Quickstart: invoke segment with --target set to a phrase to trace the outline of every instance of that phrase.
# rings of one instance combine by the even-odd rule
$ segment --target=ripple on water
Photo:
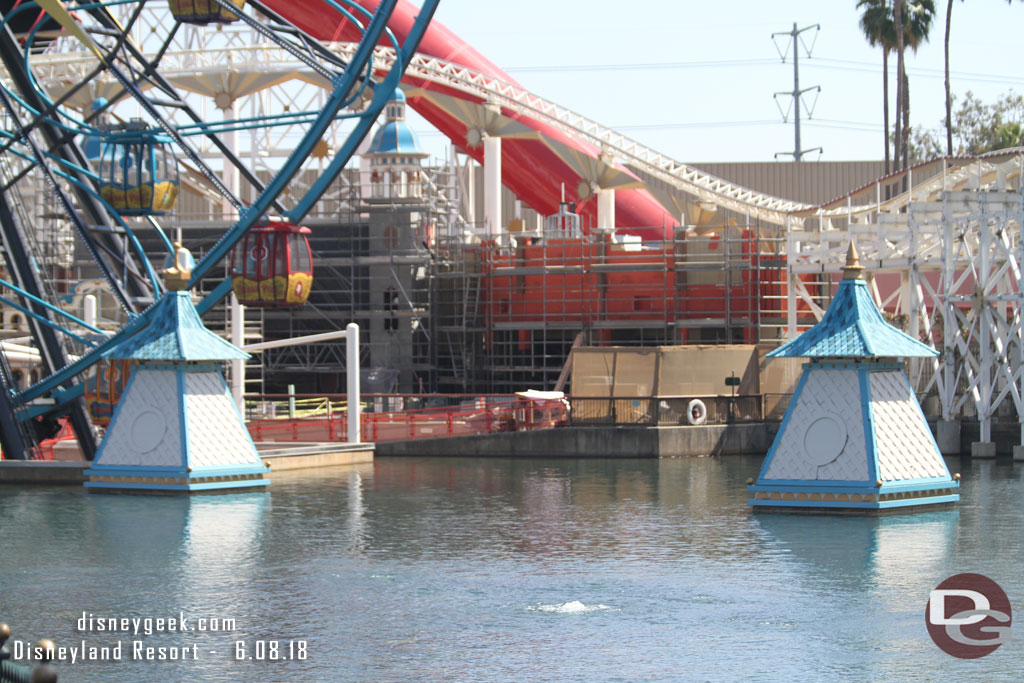
[[[577,599],[569,602],[554,604],[544,604],[528,607],[529,611],[552,613],[569,614],[584,613],[597,611],[610,610],[614,608],[601,604],[591,605],[587,605]]]

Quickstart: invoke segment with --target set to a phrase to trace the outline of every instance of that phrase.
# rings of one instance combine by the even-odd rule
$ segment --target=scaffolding
[[[567,220],[571,211],[565,208],[539,232],[505,233],[497,241],[468,244],[457,235],[440,239],[432,277],[435,304],[432,313],[439,390],[508,393],[529,388],[552,389],[557,385],[573,345],[653,346],[692,343],[756,343],[779,340],[786,316],[784,237],[776,226],[726,224],[716,229],[676,229],[671,240],[655,243],[586,230]]]

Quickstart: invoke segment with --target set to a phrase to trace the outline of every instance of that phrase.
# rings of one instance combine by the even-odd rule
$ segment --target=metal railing
[[[566,426],[661,426],[703,424],[734,424],[781,420],[789,401],[790,394],[719,396],[606,397],[566,397],[569,403],[568,420],[545,419],[538,422],[524,420],[518,409],[532,410],[529,403],[511,394],[474,395],[468,394],[414,395],[403,394],[363,394],[361,402],[361,428],[364,440],[376,442],[459,436]],[[347,404],[344,396],[266,395],[246,398],[247,426],[254,440],[264,442],[320,442],[345,441],[347,430]],[[691,419],[695,407],[702,418]]]
[[[361,397],[361,431],[364,440],[373,442],[473,435],[509,431],[516,428],[514,411],[519,400],[515,395],[490,395],[486,396],[454,394],[424,396],[391,394],[365,395]],[[317,397],[295,396],[293,411],[287,396],[277,395],[246,399],[247,427],[254,440],[261,442],[335,442],[347,440],[348,413],[346,400],[340,396]]]

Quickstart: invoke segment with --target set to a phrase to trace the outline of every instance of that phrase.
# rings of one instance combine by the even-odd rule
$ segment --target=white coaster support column
[[[502,227],[501,222],[502,209],[501,196],[502,187],[501,180],[502,154],[500,137],[485,134],[483,138],[484,156],[484,216],[487,239],[496,240],[500,236]],[[484,106],[494,112],[500,114],[500,106],[489,103]]]

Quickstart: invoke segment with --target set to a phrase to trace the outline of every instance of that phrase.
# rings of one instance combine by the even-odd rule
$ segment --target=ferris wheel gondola
[[[172,151],[170,137],[146,128],[142,122],[132,122],[111,130],[104,136],[99,155],[100,195],[121,215],[160,215],[170,212],[175,206],[179,190],[179,177],[177,163]]]
[[[254,307],[278,307],[299,306],[305,303],[308,298],[313,280],[313,266],[312,255],[307,237],[311,232],[309,228],[289,222],[278,222],[252,227],[231,253],[230,271],[233,290],[241,304]]]

